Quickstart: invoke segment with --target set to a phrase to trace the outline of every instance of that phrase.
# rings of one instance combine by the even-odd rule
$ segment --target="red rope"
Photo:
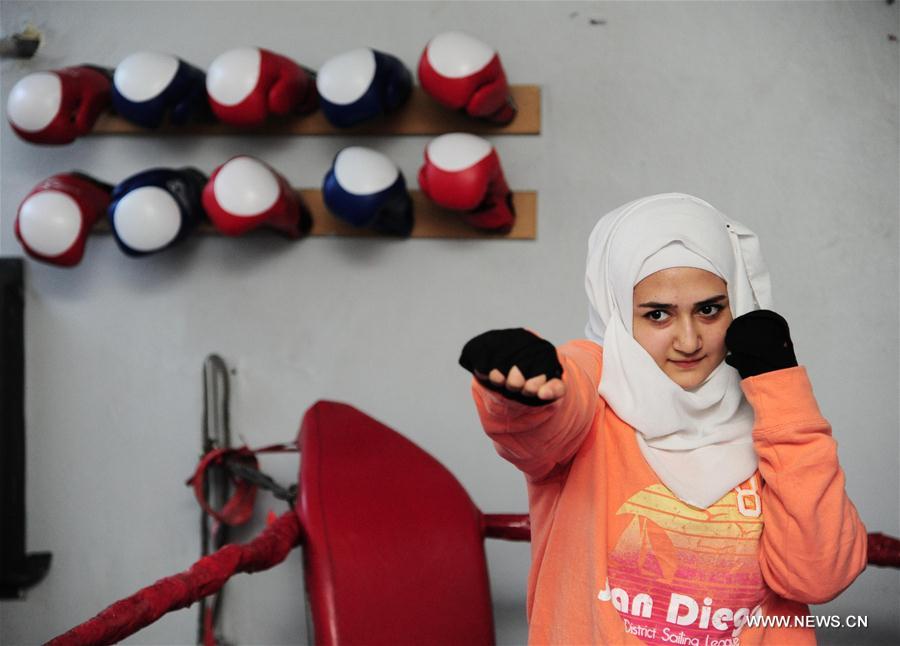
[[[90,646],[116,643],[152,623],[167,612],[187,607],[204,596],[217,592],[233,574],[240,572],[250,573],[271,568],[284,560],[292,548],[300,544],[302,539],[299,521],[294,510],[282,515],[253,540],[245,544],[230,544],[195,563],[189,570],[162,579],[130,596],[111,605],[93,618],[48,642],[49,646]]]

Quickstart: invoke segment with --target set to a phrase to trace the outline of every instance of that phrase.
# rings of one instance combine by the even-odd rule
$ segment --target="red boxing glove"
[[[105,215],[110,199],[111,187],[83,174],[75,173],[62,173],[46,179],[33,188],[20,205],[15,223],[15,234],[27,253],[37,260],[61,266],[72,266],[78,264],[82,258],[87,237],[96,221]]]
[[[263,225],[279,230],[291,238],[299,238],[310,231],[312,223],[311,216],[299,196],[290,185],[287,180],[266,164],[251,156],[236,156],[214,171],[203,190],[202,197],[203,206],[209,218],[221,233],[228,236],[237,236]]]
[[[515,218],[512,195],[504,176],[497,153],[489,142],[479,137],[464,133],[451,133],[433,139],[425,148],[425,162],[419,172],[418,181],[421,189],[430,200],[445,208],[464,212],[464,220],[473,226],[505,234],[512,228]]]
[[[99,68],[85,65],[31,74],[18,81],[11,90],[7,105],[7,117],[12,128],[20,137],[32,143],[45,144],[66,144],[87,133],[92,129],[100,113],[108,107],[111,101],[111,72]]]
[[[261,48],[237,48],[224,53],[215,59],[207,72],[206,85],[209,102],[216,117],[223,122],[237,126],[257,126],[263,124],[270,113],[279,116],[295,113],[302,114],[310,112],[317,107],[317,94],[313,76],[295,62],[283,56]]]
[[[494,49],[470,35],[459,32],[447,32],[432,39],[425,48],[419,62],[418,73],[420,84],[426,92],[440,103],[452,109],[465,111],[468,115],[500,124],[507,124],[515,117],[517,109],[510,93],[506,77],[498,54]]]

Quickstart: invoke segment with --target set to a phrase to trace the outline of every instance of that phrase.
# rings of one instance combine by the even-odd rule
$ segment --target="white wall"
[[[31,20],[47,37],[35,60],[2,62],[2,104],[14,82],[29,72],[85,62],[113,65],[136,49],[168,50],[204,68],[224,50],[247,43],[272,48],[315,68],[335,53],[366,44],[394,53],[413,69],[428,37],[451,28],[472,31],[500,49],[511,82],[543,87],[543,134],[494,139],[513,187],[539,191],[537,241],[311,239],[293,243],[268,235],[243,239],[197,238],[163,255],[137,260],[123,256],[108,236],[91,238],[83,264],[71,271],[27,263],[28,549],[53,551],[51,573],[21,601],[0,603],[0,642],[40,643],[160,576],[184,569],[198,557],[197,507],[184,483],[198,458],[201,411],[201,364],[207,352],[218,351],[235,367],[233,426],[252,445],[293,438],[305,408],[321,397],[349,402],[411,437],[449,467],[485,512],[526,510],[524,479],[495,455],[479,428],[457,352],[468,338],[490,327],[529,325],[557,343],[581,335],[586,311],[582,284],[587,235],[598,216],[630,199],[655,192],[682,191],[699,195],[759,232],[773,277],[777,308],[791,323],[798,356],[808,366],[822,408],[834,426],[850,494],[870,529],[900,535],[898,520],[898,70],[898,6],[883,2],[807,3],[278,3],[2,2],[2,34],[12,33]],[[114,182],[147,167],[192,164],[209,171],[235,153],[255,153],[282,171],[296,186],[317,186],[337,149],[356,142],[349,138],[206,138],[96,137],[54,150],[26,145],[2,125],[1,251],[5,256],[22,254],[11,232],[17,204],[33,184],[52,173],[78,168]],[[297,554],[279,568],[229,583],[224,632],[236,643],[305,643],[300,559]],[[870,568],[837,601],[814,611],[869,615],[869,630],[820,632],[821,643],[896,643],[900,637],[898,572]],[[527,544],[491,544],[489,550],[500,643],[523,641]],[[191,643],[195,634],[195,609],[171,615],[132,638],[129,643]],[[397,161],[413,185],[426,137],[366,139]],[[263,464],[283,481],[294,481],[296,458],[278,457]],[[266,498],[246,538],[260,529],[265,508],[283,509]]]

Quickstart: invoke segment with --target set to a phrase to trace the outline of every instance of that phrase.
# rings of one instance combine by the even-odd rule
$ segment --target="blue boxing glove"
[[[410,96],[412,85],[411,73],[400,60],[393,56],[366,47],[349,51],[330,59],[319,69],[316,79],[322,113],[336,127],[348,127],[393,111],[400,107]]]
[[[175,125],[183,125],[189,121],[212,119],[206,91],[205,72],[171,55],[153,52],[138,52],[128,56],[116,67],[113,77],[112,100],[114,109],[126,120],[146,128],[158,128],[168,116],[169,122]]]
[[[362,147],[348,147],[338,153],[323,182],[323,196],[326,207],[339,218],[357,227],[370,227],[381,233],[406,237],[410,235],[413,225],[413,206],[403,175],[395,164],[386,156],[376,151]]]
[[[177,243],[189,234],[204,218],[201,195],[208,178],[195,168],[172,169],[154,168],[134,175],[120,183],[113,189],[111,202],[107,211],[111,229],[118,244],[124,253],[131,256],[143,256],[163,250]]]

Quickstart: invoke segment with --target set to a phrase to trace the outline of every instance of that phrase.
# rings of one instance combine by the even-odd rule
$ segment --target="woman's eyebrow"
[[[675,307],[674,305],[668,303],[656,302],[653,301],[639,304],[638,307],[657,309],[669,309]],[[715,304],[727,298],[726,294],[721,294],[696,303],[695,302],[694,307],[701,307],[708,305]]]
[[[699,302],[695,303],[695,307],[702,307],[708,305],[715,304],[727,298],[726,294],[722,294],[704,300]]]

